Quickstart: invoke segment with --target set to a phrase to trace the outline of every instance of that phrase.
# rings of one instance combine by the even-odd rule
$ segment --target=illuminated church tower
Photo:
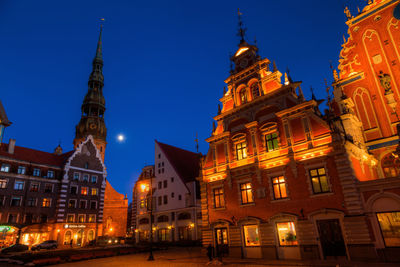
[[[104,79],[102,71],[103,66],[101,37],[102,33],[102,27],[101,27],[96,53],[93,63],[93,69],[90,75],[88,85],[89,89],[84,99],[81,109],[82,113],[80,121],[76,127],[76,132],[74,142],[74,148],[76,148],[81,142],[85,140],[88,135],[92,135],[96,145],[102,156],[102,157],[104,163],[104,157],[106,145],[106,137],[107,131],[104,120],[105,104],[105,100],[103,94]]]

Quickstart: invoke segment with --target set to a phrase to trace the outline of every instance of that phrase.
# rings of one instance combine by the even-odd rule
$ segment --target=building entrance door
[[[329,219],[327,220],[318,220],[317,223],[319,234],[323,255],[324,259],[327,259],[327,257],[335,257],[342,256],[346,257],[346,250],[344,241],[339,220],[337,219]]]
[[[228,236],[227,228],[216,228],[215,230],[216,250],[216,255],[219,256],[225,256],[229,255]]]

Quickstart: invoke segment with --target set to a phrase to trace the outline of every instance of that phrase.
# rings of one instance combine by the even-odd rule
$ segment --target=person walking
[[[210,263],[212,261],[213,257],[212,258],[213,254],[213,248],[211,244],[209,244],[207,248],[207,255],[209,259]]]

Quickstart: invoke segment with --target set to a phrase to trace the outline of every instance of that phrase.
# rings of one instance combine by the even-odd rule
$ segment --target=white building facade
[[[153,205],[153,220],[152,224],[153,232],[153,242],[160,242],[196,241],[200,239],[201,212],[199,188],[197,178],[199,174],[199,164],[200,154],[195,153],[155,141],[155,164],[143,168],[142,173],[135,185],[133,192],[133,201],[137,204],[132,214],[135,224],[135,236],[136,242],[144,242],[149,240],[150,230],[150,208],[148,205],[152,193]],[[153,188],[152,192],[149,189]]]

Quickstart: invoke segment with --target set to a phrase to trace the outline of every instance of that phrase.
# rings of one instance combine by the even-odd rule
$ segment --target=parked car
[[[2,253],[16,252],[21,252],[26,251],[30,248],[26,245],[20,244],[15,244],[13,245],[2,249],[1,252]]]
[[[46,249],[56,249],[58,246],[57,241],[53,240],[48,240],[38,244],[37,244],[31,247],[32,252],[33,251],[35,250]]]

